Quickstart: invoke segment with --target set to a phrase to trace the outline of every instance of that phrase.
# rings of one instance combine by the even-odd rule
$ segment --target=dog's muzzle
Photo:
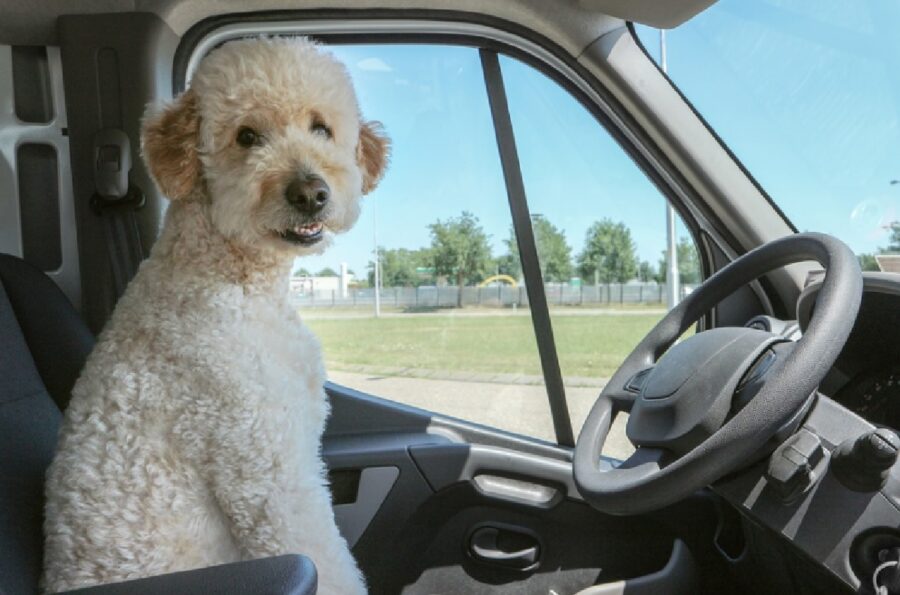
[[[311,216],[318,214],[327,204],[330,198],[330,189],[324,179],[314,174],[301,175],[294,178],[285,189],[285,200],[303,214]]]
[[[299,174],[285,188],[285,200],[307,221],[277,233],[284,240],[293,244],[309,246],[317,243],[324,238],[324,225],[320,218],[330,199],[330,188],[323,178],[315,174]]]

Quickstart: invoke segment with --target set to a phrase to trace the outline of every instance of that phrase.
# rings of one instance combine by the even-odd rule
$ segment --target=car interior
[[[538,439],[397,402],[329,381],[326,387],[332,408],[323,442],[336,517],[372,593],[528,593],[557,594],[819,593],[870,592],[899,593],[900,557],[900,408],[900,273],[861,272],[856,256],[836,237],[797,230],[653,60],[634,32],[637,24],[668,29],[694,18],[715,0],[515,0],[510,2],[270,0],[244,4],[224,0],[111,2],[107,0],[2,1],[0,11],[0,591],[13,594],[40,590],[44,476],[73,384],[123,289],[153,244],[167,206],[140,158],[140,124],[146,105],[171,98],[187,88],[198,60],[229,39],[258,35],[308,35],[326,44],[442,44],[478,50],[516,232],[530,234],[530,220],[498,57],[513,56],[559,84],[591,113],[677,211],[698,247],[703,280],[643,338],[602,389],[577,436],[569,419],[536,252],[521,250],[536,337],[557,441]],[[219,592],[316,593],[316,568],[302,551],[289,555],[87,588],[82,593]],[[628,411],[627,437],[637,450],[624,461],[602,452],[614,417]]]

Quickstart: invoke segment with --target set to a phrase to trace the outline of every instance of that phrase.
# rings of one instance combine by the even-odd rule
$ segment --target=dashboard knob
[[[890,470],[900,455],[900,437],[893,431],[887,428],[879,428],[853,439],[846,440],[836,448],[832,456],[831,469],[837,479],[848,488],[855,491],[866,492],[877,491],[884,486]]]

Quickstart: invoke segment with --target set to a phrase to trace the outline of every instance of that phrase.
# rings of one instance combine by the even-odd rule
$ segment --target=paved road
[[[365,392],[428,410],[551,441],[555,440],[546,392],[542,385],[532,385],[375,375],[355,372],[329,371],[330,380]],[[574,430],[578,433],[599,391],[596,387],[567,387],[567,397]],[[619,458],[627,458],[634,450],[624,434],[626,415],[619,415],[615,420],[603,454]]]

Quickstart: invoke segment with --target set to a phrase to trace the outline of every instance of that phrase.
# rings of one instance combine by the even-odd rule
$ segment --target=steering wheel
[[[612,514],[635,514],[655,510],[676,502],[747,464],[784,426],[795,420],[835,361],[853,327],[862,297],[862,275],[854,252],[834,237],[816,233],[803,233],[780,238],[743,255],[704,282],[675,307],[644,337],[603,389],[586,420],[574,450],[574,481],[585,500],[598,510]],[[788,264],[811,260],[820,263],[827,271],[809,325],[801,340],[794,342],[768,332],[750,328],[718,328],[699,333],[671,347],[686,329],[731,293],[769,271]],[[637,450],[630,458],[613,468],[599,456],[616,411],[630,411],[626,434]]]

